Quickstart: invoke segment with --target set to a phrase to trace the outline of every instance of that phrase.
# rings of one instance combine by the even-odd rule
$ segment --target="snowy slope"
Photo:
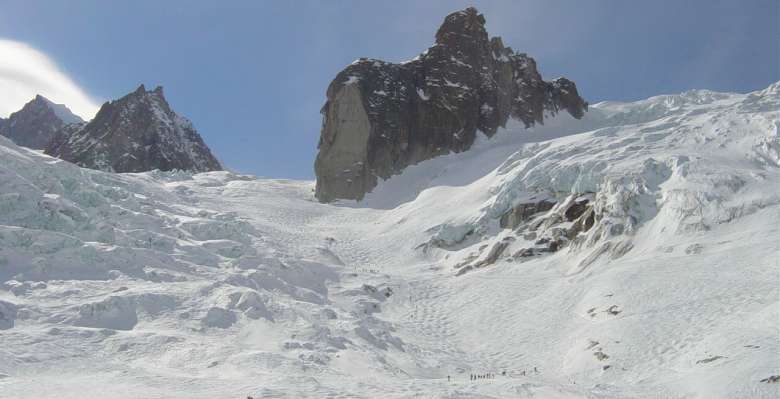
[[[42,97],[42,98],[49,106],[55,114],[58,117],[62,120],[64,124],[68,124],[84,122],[82,118],[74,114],[63,104],[55,103],[47,99]]]
[[[747,95],[697,91],[627,103],[599,103],[579,122],[563,114],[529,131],[512,125],[492,139],[479,141],[470,151],[426,161],[381,184],[363,203],[318,204],[313,197],[313,182],[258,179],[226,172],[196,174],[149,173],[116,175],[79,167],[0,141],[0,398],[138,398],[348,397],[547,398],[651,398],[776,397],[780,385],[761,381],[780,374],[780,285],[778,230],[780,211],[780,83]],[[557,251],[524,258],[512,255],[536,244],[529,234],[552,234],[572,227],[558,215],[583,195],[598,214],[591,229],[577,233]],[[542,198],[557,204],[513,230],[499,227],[499,218],[517,204]],[[457,276],[463,265],[477,264],[498,251],[496,258]],[[496,379],[470,381],[473,373],[495,373]]]

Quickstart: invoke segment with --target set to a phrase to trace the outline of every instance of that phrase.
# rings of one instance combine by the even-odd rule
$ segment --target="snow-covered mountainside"
[[[93,120],[85,124],[69,125],[59,131],[44,149],[46,153],[84,167],[118,173],[151,171],[156,169],[165,171],[178,170],[197,172],[221,170],[222,167],[189,120],[175,113],[166,100],[161,86],[148,92],[142,84],[133,92],[117,100],[104,103]]]
[[[427,160],[380,184],[362,203],[319,204],[313,196],[314,182],[259,179],[227,172],[114,174],[81,168],[0,140],[0,398],[110,398],[376,397],[507,398],[776,398],[779,390],[780,262],[780,82],[748,95],[696,91],[633,102],[595,104],[581,121],[563,113],[536,127],[509,126],[489,140],[481,136],[469,151]],[[495,376],[471,380],[472,374]]]

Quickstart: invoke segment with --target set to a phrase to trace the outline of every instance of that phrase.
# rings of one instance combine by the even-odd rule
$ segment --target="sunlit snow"
[[[514,123],[489,140],[482,136],[470,151],[428,160],[381,184],[361,203],[319,204],[313,197],[313,182],[264,179],[227,172],[114,174],[85,169],[0,140],[0,398],[264,398],[268,397],[463,398],[712,398],[773,397],[779,391],[771,376],[780,375],[780,262],[780,87],[779,83],[749,95],[696,91],[627,103],[599,103],[580,122],[563,113],[530,130]],[[596,226],[560,251],[519,261],[508,257],[456,277],[454,265],[515,233],[498,227],[498,218],[517,203],[542,196],[558,202],[586,192],[603,216]],[[471,380],[471,374],[492,374],[495,378]],[[521,235],[509,247],[525,245]]]

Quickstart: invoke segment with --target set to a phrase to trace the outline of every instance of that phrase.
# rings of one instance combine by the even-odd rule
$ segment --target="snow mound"
[[[138,322],[135,303],[131,300],[125,297],[117,296],[111,296],[101,301],[80,305],[78,312],[78,316],[72,323],[77,326],[123,330],[131,330]]]
[[[202,321],[205,326],[211,327],[224,328],[228,328],[236,322],[237,318],[234,312],[228,310],[223,308],[217,307],[211,307],[208,311]]]

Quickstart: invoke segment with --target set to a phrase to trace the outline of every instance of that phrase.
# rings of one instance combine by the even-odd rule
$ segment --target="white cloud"
[[[23,43],[4,39],[0,39],[0,117],[6,117],[11,113],[17,111],[27,102],[34,98],[35,94],[40,94],[54,102],[64,104],[74,113],[87,120],[92,119],[99,107],[99,103],[88,95],[74,82],[67,75],[63,73],[51,59],[43,53]]]

